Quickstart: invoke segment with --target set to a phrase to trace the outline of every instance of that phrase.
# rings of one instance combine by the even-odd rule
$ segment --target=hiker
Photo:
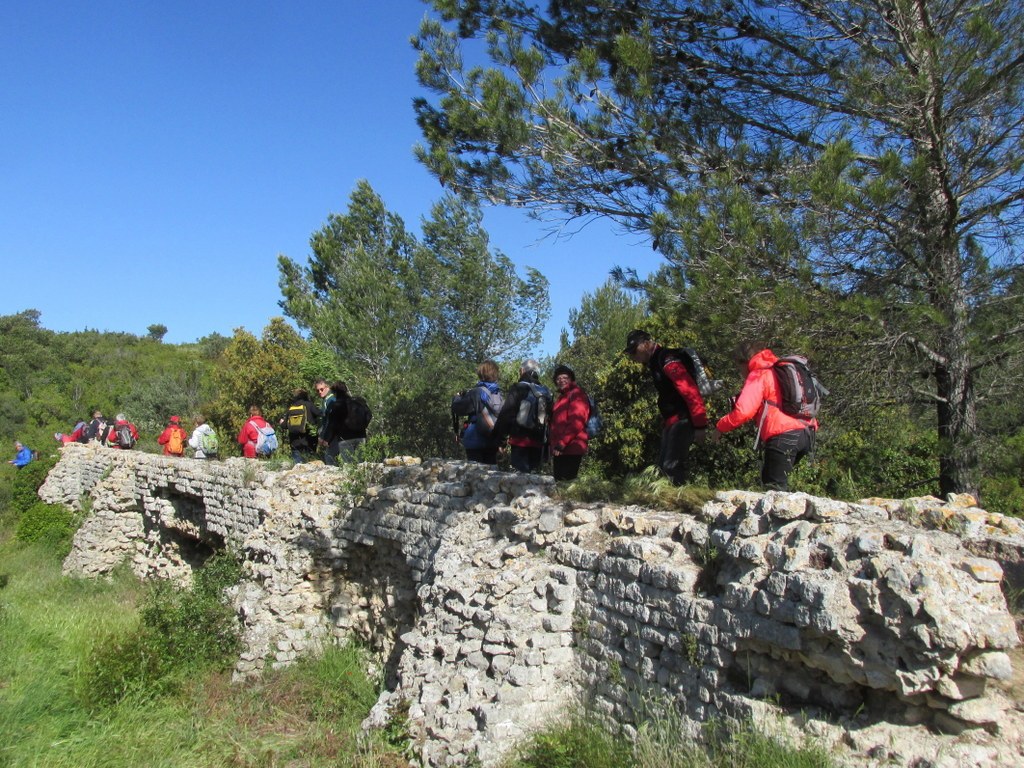
[[[207,422],[206,417],[200,414],[195,417],[194,421],[196,425],[188,440],[188,445],[194,450],[194,459],[209,459],[216,458],[219,453],[219,441],[215,431]]]
[[[33,451],[18,441],[15,441],[14,445],[15,449],[15,458],[7,462],[19,469],[29,463],[33,460]]]
[[[109,433],[108,443],[110,447],[125,450],[133,449],[139,438],[139,434],[136,425],[127,420],[123,413],[118,413],[115,418],[115,422]]]
[[[330,441],[327,439],[330,421],[330,414],[333,409],[336,396],[331,390],[330,384],[324,379],[320,378],[315,381],[314,388],[323,401],[321,409],[321,419],[318,434],[318,448],[324,452],[324,464],[337,466],[336,453],[330,453]]]
[[[93,418],[86,427],[83,434],[85,438],[84,442],[97,442],[101,445],[106,445],[111,430],[111,426],[107,421],[100,410],[96,410],[93,414]]]
[[[180,418],[174,415],[169,418],[167,426],[157,439],[158,444],[163,446],[163,455],[172,456],[184,456],[184,450],[188,435],[180,423]]]
[[[319,443],[325,448],[324,463],[336,467],[339,461],[346,462],[354,461],[358,447],[365,442],[367,427],[372,417],[365,400],[351,395],[345,382],[337,381],[331,387],[331,398],[324,416],[325,425],[321,432]]]
[[[259,455],[265,456],[269,453],[262,453],[257,450],[260,442],[260,433],[270,427],[264,418],[261,409],[257,406],[251,406],[249,410],[249,418],[243,425],[237,437],[237,442],[243,446],[243,455],[247,458],[255,458]],[[274,432],[271,427],[270,432]]]
[[[478,383],[466,393],[473,403],[473,412],[467,416],[468,421],[461,433],[461,439],[468,461],[491,465],[497,465],[500,443],[494,439],[493,430],[504,399],[498,382],[499,370],[497,363],[492,360],[486,360],[477,367]]]
[[[86,421],[78,421],[71,433],[63,433],[59,432],[54,434],[56,440],[63,445],[68,443],[77,442],[86,442],[84,436],[87,425]]]
[[[635,362],[648,367],[658,394],[658,407],[662,420],[662,427],[658,463],[659,470],[675,485],[683,485],[689,480],[689,453],[691,444],[705,441],[707,421],[704,401],[693,375],[688,369],[680,352],[658,345],[645,330],[633,330],[628,334],[624,354]]]
[[[582,388],[577,384],[574,372],[568,365],[557,365],[553,372],[553,378],[558,395],[553,404],[550,428],[550,442],[553,476],[556,481],[571,481],[577,477],[584,456],[587,452],[589,436],[586,427],[591,410],[589,398]]]
[[[750,342],[742,342],[734,349],[733,360],[746,376],[741,392],[735,400],[732,410],[717,422],[711,441],[717,443],[722,435],[756,418],[758,429],[755,446],[764,452],[761,479],[765,489],[788,491],[788,475],[804,456],[813,450],[818,423],[815,418],[805,420],[785,413],[779,405],[783,400],[775,368],[778,358],[769,348]]]
[[[511,387],[498,416],[493,436],[495,441],[500,445],[508,438],[510,449],[510,462],[513,468],[522,473],[539,473],[544,460],[544,455],[548,440],[548,427],[552,405],[552,393],[539,379],[540,367],[536,360],[528,359],[523,362],[520,368],[519,380]]]
[[[293,391],[291,400],[284,415],[279,421],[279,426],[287,432],[293,461],[297,464],[306,462],[314,456],[317,448],[317,431],[321,417],[321,410],[311,401],[308,391],[302,387]]]

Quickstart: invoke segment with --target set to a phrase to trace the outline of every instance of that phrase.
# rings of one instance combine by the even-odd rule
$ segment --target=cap
[[[170,423],[174,423],[176,424],[180,422],[180,418],[176,415],[174,415],[170,417],[169,421]]]
[[[636,328],[627,335],[626,345],[624,350],[624,354],[631,355],[641,343],[651,340],[651,335],[647,332]]]

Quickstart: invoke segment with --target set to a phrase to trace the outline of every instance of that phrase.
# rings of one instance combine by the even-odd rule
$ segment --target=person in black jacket
[[[315,454],[317,447],[317,433],[321,418],[321,411],[312,401],[307,390],[300,388],[293,391],[292,397],[284,415],[279,421],[279,426],[287,430],[292,458],[295,463],[302,463],[309,460]]]
[[[539,382],[540,365],[536,360],[528,359],[521,364],[519,381],[511,387],[499,413],[493,433],[494,440],[500,445],[508,436],[510,464],[518,471],[525,473],[539,473],[543,462],[548,440],[548,422],[551,412],[553,399],[550,390]]]
[[[354,460],[356,450],[366,440],[366,427],[370,418],[369,410],[364,403],[351,396],[346,384],[338,380],[329,388],[332,396],[327,398],[319,444],[325,448],[324,460],[325,464],[336,466],[339,460],[348,462]]]

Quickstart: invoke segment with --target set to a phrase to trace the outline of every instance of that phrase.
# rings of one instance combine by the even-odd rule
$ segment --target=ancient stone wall
[[[724,492],[694,515],[553,500],[551,481],[454,461],[334,468],[308,464],[276,472],[257,460],[196,461],[70,444],[40,492],[44,500],[91,507],[64,567],[70,574],[99,575],[127,559],[140,576],[183,580],[215,550],[229,546],[244,557],[244,580],[230,594],[243,626],[244,650],[236,668],[240,678],[355,636],[380,654],[386,687],[367,723],[370,728],[407,709],[423,765],[493,764],[518,740],[579,700],[631,730],[651,707],[674,704],[692,729],[713,717],[734,716],[796,724],[837,749],[850,764],[1015,765],[1022,763],[1022,724],[1014,666],[1018,637],[1004,594],[1004,575],[1017,576],[1024,551],[1024,529],[1017,520],[986,514],[966,498],[844,503],[797,494]]]

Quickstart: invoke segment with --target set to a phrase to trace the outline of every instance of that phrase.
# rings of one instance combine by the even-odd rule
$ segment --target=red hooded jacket
[[[250,416],[242,427],[237,438],[237,442],[243,446],[243,455],[247,458],[256,458],[256,446],[259,434],[257,428],[261,429],[269,425],[262,416]]]
[[[590,415],[589,399],[584,391],[573,381],[565,390],[559,393],[553,405],[550,423],[549,444],[552,450],[556,450],[566,455],[583,455],[587,453],[589,436],[586,431],[586,422]]]
[[[765,349],[754,355],[748,362],[748,375],[732,411],[721,418],[716,425],[717,430],[722,433],[728,432],[755,418],[760,426],[759,440],[762,444],[766,441],[785,432],[807,428],[817,429],[819,423],[815,420],[809,421],[790,416],[782,411],[779,407],[768,403],[778,403],[781,399],[777,377],[773,370],[773,365],[779,358],[769,349]]]

